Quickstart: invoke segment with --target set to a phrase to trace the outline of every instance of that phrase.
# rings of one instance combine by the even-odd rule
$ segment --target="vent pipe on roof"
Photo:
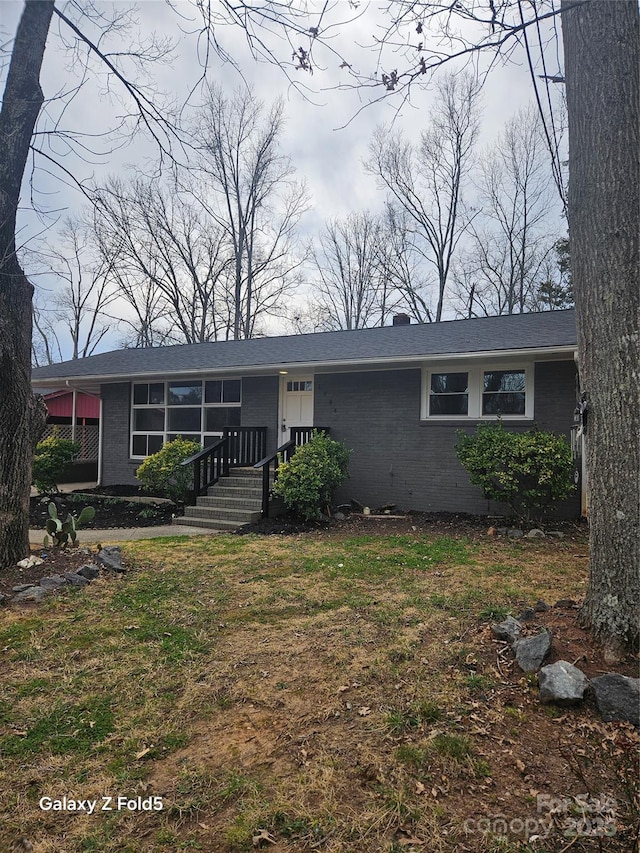
[[[392,325],[395,326],[401,326],[408,325],[412,322],[410,316],[404,313],[400,313],[393,316]]]

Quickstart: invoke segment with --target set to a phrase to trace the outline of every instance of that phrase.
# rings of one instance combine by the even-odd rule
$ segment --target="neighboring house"
[[[48,413],[47,421],[43,438],[55,434],[62,438],[77,441],[80,446],[79,455],[67,475],[73,480],[81,479],[87,480],[96,478],[99,452],[99,435],[100,401],[99,397],[69,388],[51,390],[44,387],[34,387],[34,392],[43,394]]]
[[[124,349],[33,370],[33,382],[39,386],[61,386],[100,396],[102,403],[99,475],[103,484],[134,483],[134,472],[144,458],[180,433],[212,446],[226,427],[262,427],[268,454],[288,439],[292,427],[322,426],[351,449],[350,478],[339,492],[338,501],[353,499],[372,507],[392,503],[404,510],[499,513],[471,483],[454,455],[457,430],[473,431],[477,424],[501,417],[508,429],[521,430],[533,426],[570,436],[576,402],[577,374],[575,363],[576,335],[573,310],[411,325],[401,314],[390,327],[141,349]],[[563,505],[564,515],[580,515],[579,497]]]

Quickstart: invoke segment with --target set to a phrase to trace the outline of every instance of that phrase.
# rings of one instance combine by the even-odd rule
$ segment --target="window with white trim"
[[[172,380],[164,382],[133,383],[132,395],[131,440],[130,452],[132,457],[141,458],[156,452],[167,442],[175,439],[178,435],[198,442],[205,446],[212,444],[222,435],[224,426],[240,426],[242,385],[241,379],[230,379],[208,380]]]
[[[514,366],[501,364],[495,367],[487,366],[476,366],[463,369],[459,366],[434,366],[425,369],[423,409],[423,419],[485,419],[508,418],[533,419],[533,365],[522,365]]]

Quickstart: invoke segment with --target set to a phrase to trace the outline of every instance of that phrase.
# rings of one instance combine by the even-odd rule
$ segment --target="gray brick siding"
[[[406,370],[316,375],[314,422],[331,426],[331,436],[342,441],[352,450],[349,481],[338,491],[337,500],[346,502],[353,498],[372,507],[393,503],[403,510],[464,512],[478,514],[501,513],[504,508],[486,501],[479,488],[471,485],[455,454],[456,431],[461,428],[460,422],[438,423],[420,421],[421,371],[416,369]],[[537,363],[535,373],[535,420],[540,428],[569,434],[575,401],[575,368],[572,362]],[[573,499],[558,510],[564,515],[579,515],[578,501]],[[530,422],[510,425],[514,429],[528,429]],[[464,428],[470,433],[476,428],[474,423]]]
[[[279,376],[267,376],[265,377],[244,377],[242,381],[242,399],[241,422],[242,426],[267,426],[267,454],[275,451],[278,441],[278,398]]]
[[[140,464],[140,460],[132,461],[129,456],[130,438],[130,382],[101,385],[103,425],[102,485],[127,484],[136,484],[135,471]]]
[[[463,426],[458,422],[426,422],[420,420],[421,373],[419,369],[385,371],[315,374],[314,423],[329,426],[333,437],[344,442],[352,451],[349,480],[337,493],[338,502],[354,499],[374,507],[393,502],[402,510],[466,512],[477,514],[501,514],[504,508],[486,501],[478,488],[471,485],[455,454],[456,431]],[[102,484],[136,483],[134,473],[140,462],[129,458],[130,382],[101,385],[104,414]],[[535,423],[541,428],[569,436],[575,402],[576,369],[572,360],[540,363],[535,364]],[[268,426],[267,452],[273,452],[280,439],[278,420],[278,376],[243,377],[242,426]],[[579,499],[577,495],[559,508],[559,515],[579,516]],[[530,422],[511,422],[511,429],[529,429]],[[475,421],[463,427],[470,432],[475,430]]]
[[[130,435],[131,386],[129,382],[101,385],[101,393],[103,404],[103,454],[102,485],[127,484],[139,484],[135,477],[135,472],[142,460],[131,460],[129,455]],[[278,418],[278,376],[243,378],[241,424],[248,426],[267,426],[267,452],[272,452],[276,449]]]

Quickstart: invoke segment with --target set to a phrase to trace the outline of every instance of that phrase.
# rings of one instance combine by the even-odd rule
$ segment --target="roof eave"
[[[109,383],[159,377],[178,376],[233,375],[254,373],[267,375],[283,371],[312,371],[393,369],[395,365],[402,366],[418,365],[428,362],[443,362],[447,361],[545,357],[562,356],[573,357],[577,344],[569,344],[544,347],[518,348],[513,349],[433,353],[396,356],[297,362],[286,362],[220,367],[207,367],[187,369],[130,372],[113,374],[95,374],[63,376],[33,379],[38,387],[59,387],[62,381],[68,386],[94,385],[98,383]]]

